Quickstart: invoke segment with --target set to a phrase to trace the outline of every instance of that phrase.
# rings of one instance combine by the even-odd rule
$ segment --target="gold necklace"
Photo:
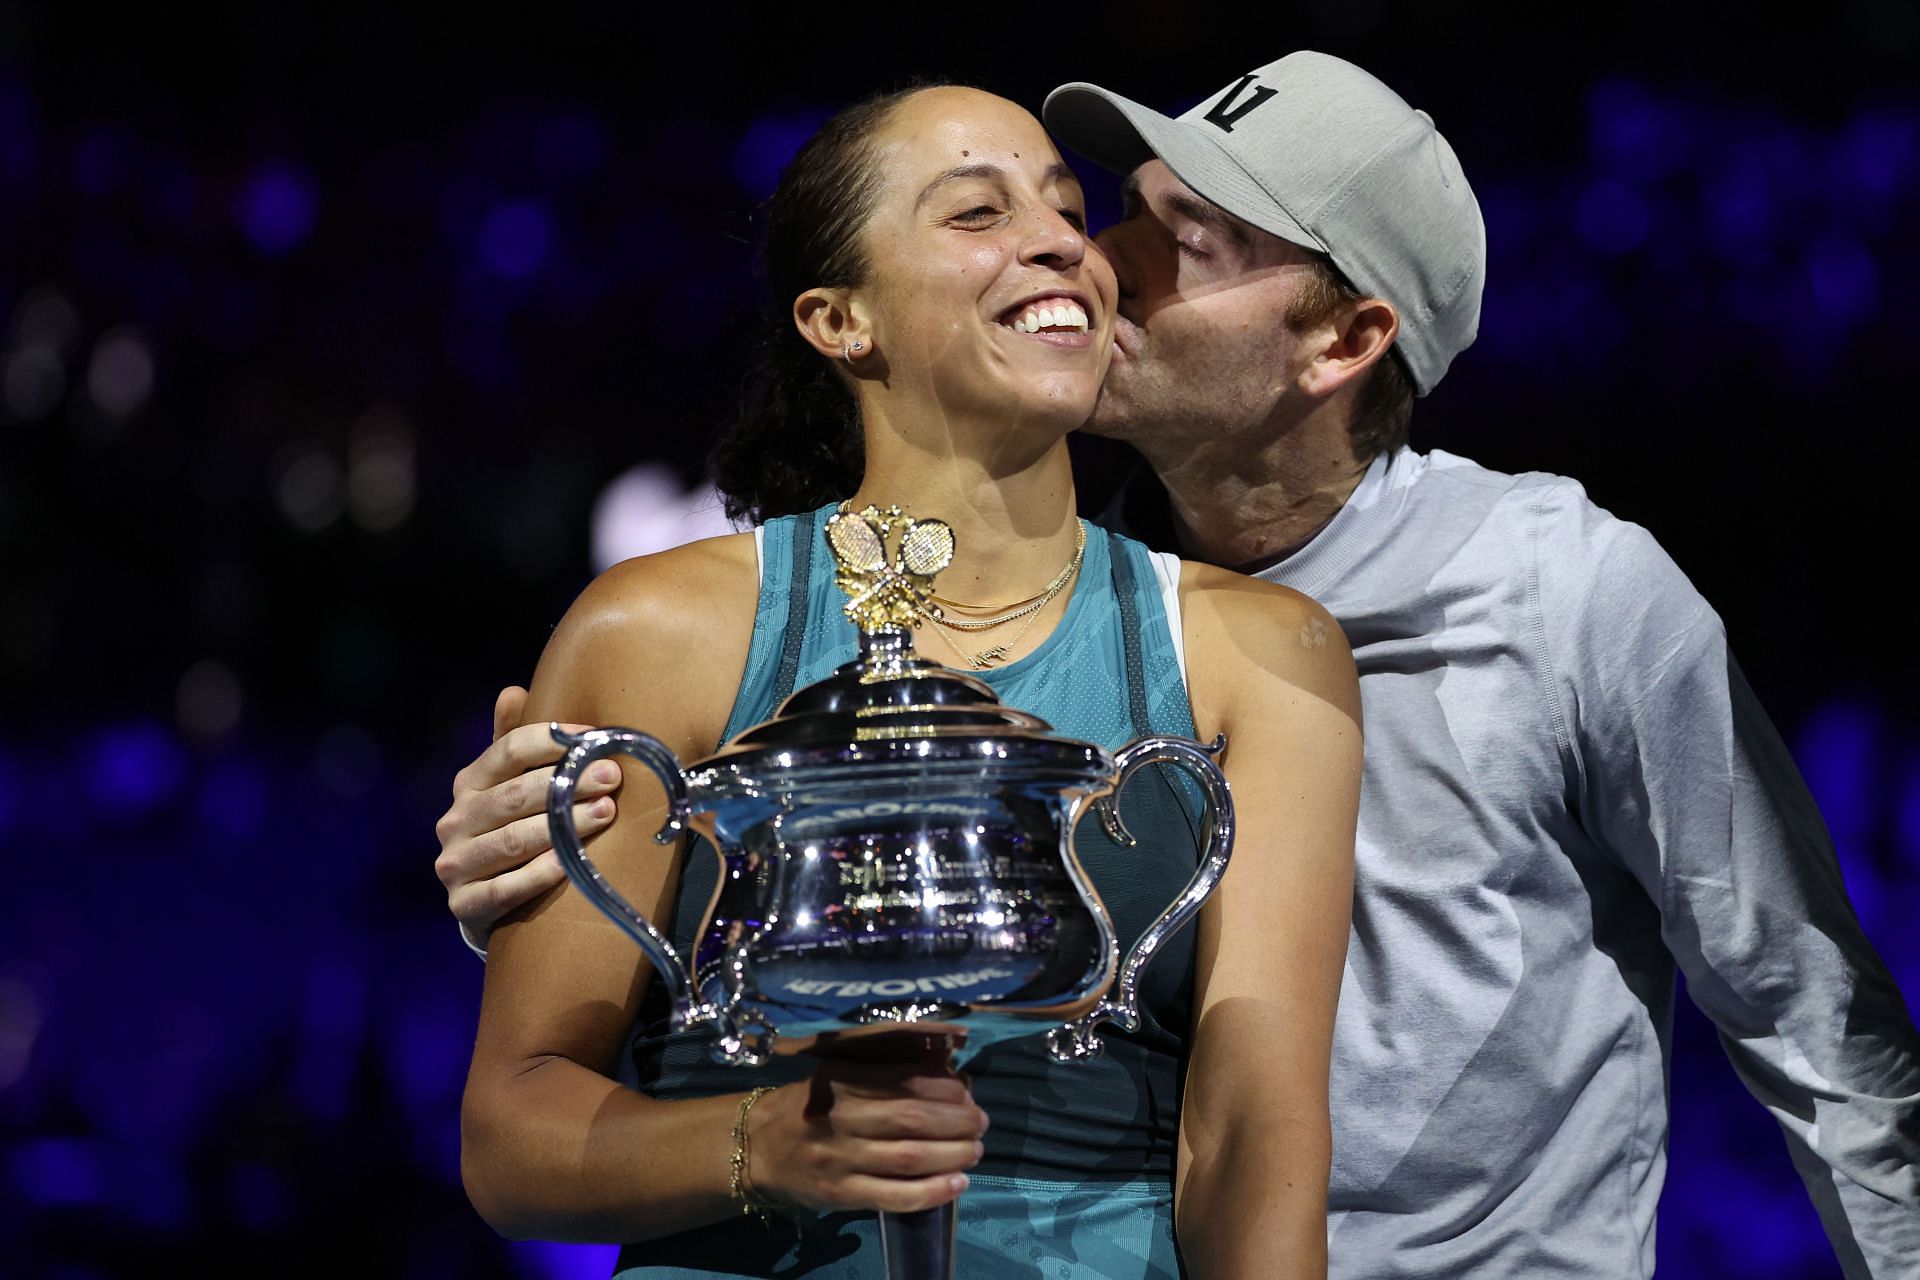
[[[967,604],[935,595],[930,598],[943,609],[982,610],[1001,608],[1011,611],[994,618],[943,621],[943,625],[958,631],[984,631],[1025,617],[1041,609],[1054,598],[1080,565],[1084,554],[1086,536],[1084,523],[1076,522],[1076,549],[1066,566],[1036,595],[1014,604],[1001,606]]]
[[[1025,606],[1044,595],[1050,584],[1033,595],[1019,601],[1004,605],[978,604],[958,601],[936,595],[930,596],[932,600],[946,608],[958,609],[975,612],[990,612],[996,609],[1012,609]]]
[[[1009,652],[1020,644],[1026,634],[1037,621],[1039,612],[1060,593],[1082,562],[1085,543],[1085,528],[1083,523],[1078,529],[1076,552],[1065,568],[1035,602],[1004,618],[982,623],[949,623],[938,613],[929,615],[929,620],[935,624],[944,643],[973,670],[988,670],[1004,660]],[[969,654],[962,650],[946,632],[951,631],[978,631],[1003,624],[1023,615],[1027,621],[1009,641]]]

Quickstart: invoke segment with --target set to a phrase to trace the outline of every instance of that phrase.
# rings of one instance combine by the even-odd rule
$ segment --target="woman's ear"
[[[849,288],[812,288],[795,299],[793,312],[795,323],[802,337],[821,354],[831,359],[856,361],[874,349],[871,328],[860,305],[855,301]]]

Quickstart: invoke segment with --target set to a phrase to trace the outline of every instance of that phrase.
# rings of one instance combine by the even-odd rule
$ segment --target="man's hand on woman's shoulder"
[[[494,712],[494,741],[454,777],[451,805],[435,825],[441,850],[433,865],[448,894],[448,905],[470,945],[483,953],[492,926],[507,913],[533,900],[565,878],[549,839],[546,806],[547,787],[563,751],[544,724],[520,725],[528,690],[512,685],[499,693]],[[621,772],[611,761],[602,761],[590,768],[577,789],[576,824],[583,836],[602,830],[612,821]],[[575,732],[590,726],[566,725]]]

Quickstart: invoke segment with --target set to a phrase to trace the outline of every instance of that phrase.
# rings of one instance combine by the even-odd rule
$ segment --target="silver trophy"
[[[636,941],[668,987],[674,1030],[710,1029],[715,1061],[750,1068],[777,1054],[846,1052],[866,1035],[946,1035],[963,1052],[1044,1031],[1051,1056],[1066,1063],[1102,1054],[1098,1026],[1137,1030],[1139,976],[1164,942],[1196,914],[1225,871],[1233,840],[1233,806],[1226,780],[1201,744],[1176,737],[1143,737],[1118,752],[1055,735],[1044,720],[1001,704],[986,683],[917,656],[911,627],[932,613],[931,578],[953,560],[954,537],[943,521],[910,519],[897,508],[840,510],[825,530],[860,638],[860,657],[788,698],[773,718],[743,732],[714,755],[685,768],[662,742],[635,729],[551,730],[568,751],[551,782],[548,805],[552,842],[572,882]],[[709,840],[722,862],[717,889],[688,960],[603,877],[583,848],[571,816],[577,778],[595,760],[623,752],[646,764],[665,786],[670,816],[655,840],[668,844],[690,829]],[[1090,803],[1114,841],[1131,846],[1115,798],[1137,770],[1159,761],[1185,768],[1202,786],[1207,844],[1192,879],[1121,961],[1109,914],[1074,853],[1073,828]],[[890,1280],[942,1280],[951,1275],[956,1205],[879,1218]]]

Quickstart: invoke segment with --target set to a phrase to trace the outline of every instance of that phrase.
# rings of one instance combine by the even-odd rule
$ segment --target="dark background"
[[[0,4],[0,936],[0,1231],[7,1274],[88,1277],[193,1265],[207,1271],[550,1276],[603,1274],[609,1251],[501,1243],[471,1212],[457,1182],[457,1108],[482,972],[456,937],[430,866],[451,774],[484,744],[493,690],[530,672],[546,631],[589,575],[594,508],[614,478],[649,463],[691,487],[755,331],[754,212],[792,148],[835,105],[918,72],[971,80],[1035,107],[1052,84],[1083,77],[1173,109],[1298,46],[1351,56],[1433,114],[1461,157],[1484,206],[1492,255],[1482,337],[1416,415],[1415,440],[1499,467],[1575,474],[1603,506],[1651,528],[1710,599],[1825,809],[1858,910],[1910,997],[1920,992],[1920,687],[1910,637],[1912,501],[1904,491],[1920,292],[1920,13],[1888,0],[1835,0],[1783,27],[1736,6],[1529,15],[1468,5],[1300,4],[1262,9],[852,6],[642,12],[637,6],[382,11],[310,4],[115,7]],[[1690,1006],[1674,1032],[1672,1164],[1658,1238],[1664,1274],[1751,1279],[1838,1274],[1770,1119],[1746,1096]],[[1076,445],[1092,507],[1125,467],[1105,447]],[[1106,180],[1092,185],[1096,222],[1114,209]]]

